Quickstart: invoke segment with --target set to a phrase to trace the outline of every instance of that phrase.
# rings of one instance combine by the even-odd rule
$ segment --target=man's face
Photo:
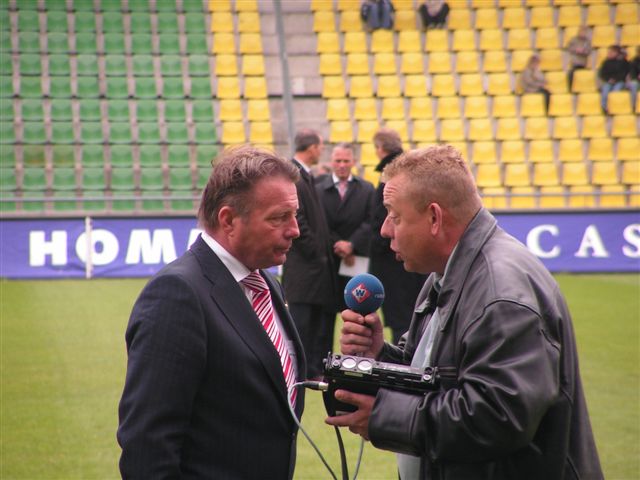
[[[255,185],[252,203],[253,208],[246,217],[235,216],[233,220],[233,227],[229,235],[229,242],[233,255],[251,270],[283,264],[294,239],[300,235],[296,219],[296,214],[298,207],[298,202],[295,184],[281,176],[262,180]]]
[[[311,154],[312,152],[311,159],[311,164],[313,165],[317,164],[321,156],[324,149],[324,144],[322,139],[321,138],[319,143],[311,146],[310,149]]]
[[[395,253],[397,259],[403,261],[405,270],[420,273],[429,273],[433,271],[429,260],[430,245],[434,242],[430,230],[430,224],[427,212],[421,213],[415,209],[415,201],[410,198],[407,188],[408,181],[404,173],[390,179],[385,185],[383,194],[384,198],[384,204],[388,211],[387,216],[381,228],[381,236],[391,239],[391,248]]]
[[[334,173],[340,180],[347,180],[355,163],[353,151],[349,149],[339,147],[333,149],[331,160],[331,166]]]

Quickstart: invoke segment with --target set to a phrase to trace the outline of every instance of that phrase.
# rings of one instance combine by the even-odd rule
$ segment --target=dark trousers
[[[307,362],[307,378],[311,379],[321,375],[324,368],[323,361],[327,356],[328,352],[333,351],[333,342],[336,313],[331,311],[327,311],[324,306],[304,303],[289,303],[289,311],[295,323],[303,345]]]

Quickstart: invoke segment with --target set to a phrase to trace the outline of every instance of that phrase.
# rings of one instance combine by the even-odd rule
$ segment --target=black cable
[[[349,480],[348,469],[346,458],[346,455],[342,438],[340,433],[339,428],[334,426],[339,447],[341,461],[342,475],[342,480]]]

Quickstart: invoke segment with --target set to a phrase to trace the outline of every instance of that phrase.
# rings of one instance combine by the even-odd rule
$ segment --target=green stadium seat
[[[208,48],[206,35],[202,32],[197,32],[195,33],[188,33],[186,38],[187,42],[187,52],[194,54],[207,54],[209,50]]]
[[[129,122],[129,104],[128,100],[122,100],[114,99],[109,101],[108,102],[108,117],[110,122]]]
[[[166,99],[182,99],[185,97],[184,92],[184,83],[182,77],[163,77],[162,82],[162,97]]]
[[[33,9],[21,8],[18,13],[18,31],[23,32],[28,31],[35,32],[39,32],[39,15],[37,10]]]
[[[41,100],[33,99],[24,99],[21,103],[21,116],[23,121],[35,121],[44,122],[43,102]],[[2,120],[5,121],[13,121],[13,110],[11,102],[2,102],[3,107],[8,106],[8,112],[10,112],[7,117],[4,113]]]
[[[201,33],[205,31],[205,25],[204,16],[199,12],[188,12],[184,14],[185,26],[185,30],[187,34],[197,33]],[[188,2],[182,2],[185,3],[190,3]],[[192,3],[197,3],[196,1]]]
[[[82,210],[91,212],[104,211],[106,210],[106,203],[104,199],[105,195],[104,190],[92,190],[84,189],[82,195],[81,200]]]
[[[13,80],[11,75],[0,75],[0,98],[11,98],[14,93]],[[0,55],[1,58],[4,55]],[[39,84],[37,88],[40,88]]]
[[[114,145],[116,144],[110,146],[110,163],[112,167],[131,167],[134,165],[134,161],[132,149],[131,145],[122,144],[120,145]]]
[[[0,192],[9,192],[14,191],[17,189],[15,169],[13,167],[9,168],[3,166],[0,169]]]
[[[176,55],[180,54],[180,38],[178,34],[168,33],[163,32],[161,29],[162,33],[159,37],[159,52],[162,56],[167,55]]]
[[[136,102],[136,122],[157,122],[158,118],[158,105],[156,100],[147,100],[143,99]]]
[[[146,99],[157,98],[158,96],[156,86],[156,82],[154,77],[137,77],[135,80],[135,98]]]
[[[110,54],[105,56],[105,73],[108,77],[111,76],[126,76],[127,72],[126,57],[121,54]]]
[[[196,162],[199,167],[206,167],[210,168],[217,154],[217,148],[213,145],[197,145],[196,150]]]
[[[8,99],[0,101],[0,122],[12,122],[17,116],[16,112],[14,112],[14,103],[11,99]],[[28,108],[28,117],[32,117],[37,114],[36,120],[38,119],[43,120],[41,101],[38,110],[33,112],[31,111],[31,107]],[[25,111],[24,104],[25,101],[22,102],[23,105],[22,110]],[[23,112],[22,116],[23,120],[25,118],[25,114]],[[34,120],[34,118],[26,118],[29,120]]]
[[[72,191],[77,189],[75,172],[73,168],[55,168],[53,171],[53,182],[52,186],[55,191]]]
[[[109,55],[125,55],[125,36],[121,33],[104,33],[103,38],[103,46],[102,53]]]
[[[21,54],[19,61],[20,75],[27,75],[40,76],[42,73],[41,58],[41,54]]]
[[[156,212],[164,210],[164,205],[163,196],[162,192],[154,191],[142,191],[142,207],[143,211],[150,212]]]
[[[45,146],[39,145],[23,145],[23,158],[22,162],[25,167],[36,167],[45,168],[45,161],[46,157],[45,152]]]
[[[44,195],[44,191],[31,191],[24,193],[22,199],[22,210],[29,212],[42,212],[45,210]]]
[[[209,77],[192,77],[191,82],[190,97],[196,99],[201,99],[212,98],[212,93],[210,79]]]
[[[88,77],[77,77],[77,90],[76,96],[81,99],[92,98],[98,98],[100,94],[98,78],[94,77],[86,76]]]
[[[170,144],[185,144],[189,142],[188,132],[186,124],[183,122],[167,122],[166,125],[167,134],[166,137],[166,142]]]
[[[133,168],[129,167],[114,167],[111,171],[110,188],[114,191],[133,191],[135,186],[134,181],[134,175]]]
[[[177,6],[175,0],[167,0],[163,2],[156,2],[156,6],[158,13],[170,13],[174,14],[178,11]]]
[[[189,192],[181,191],[171,191],[169,195],[170,195],[170,202],[171,210],[176,211],[187,211],[194,212],[195,208],[193,199],[188,198],[189,196]]]
[[[91,32],[80,32],[75,34],[75,53],[80,54],[91,54],[95,55],[97,52],[97,38],[95,33]]]
[[[18,51],[21,53],[38,53],[41,51],[40,44],[40,36],[39,32],[29,31],[25,31],[18,34]]]
[[[130,31],[137,33],[151,33],[151,18],[148,12],[134,12],[130,14]]]
[[[102,15],[102,26],[103,32],[108,33],[115,33],[122,34],[124,31],[123,16],[120,11],[105,11]]]
[[[22,185],[22,189],[26,191],[43,191],[46,189],[47,185],[46,177],[44,168],[25,168],[23,172]]]
[[[80,119],[82,122],[87,121],[99,122],[102,119],[101,106],[100,100],[96,99],[86,99],[79,102]]]
[[[189,191],[193,189],[193,181],[191,171],[189,168],[183,168],[175,167],[170,169],[169,174],[169,189],[172,190],[189,190]]]
[[[149,55],[153,53],[152,42],[152,37],[150,33],[135,33],[130,36],[131,40],[131,53],[136,56],[141,55]]]
[[[105,157],[103,147],[102,145],[88,145],[82,145],[80,151],[81,163],[84,168],[92,167],[101,166],[105,163]]]
[[[166,34],[176,33],[177,34],[179,30],[178,27],[178,16],[173,12],[163,12],[157,14],[157,31],[162,33],[161,38]]]
[[[97,77],[99,73],[97,59],[96,55],[83,54],[76,56],[77,74],[79,76],[93,76]]]
[[[189,63],[189,73],[191,77],[198,76],[209,76],[211,72],[209,61],[209,57],[205,55],[190,55],[188,63]]]
[[[202,190],[207,184],[211,173],[211,165],[209,165],[205,168],[199,168],[197,173],[197,177],[196,181],[198,190]]]
[[[69,35],[65,32],[61,32],[57,31],[48,33],[47,38],[47,52],[50,54],[67,54],[70,52],[69,41]]]
[[[46,141],[46,134],[44,124],[43,122],[23,122],[23,142],[30,144],[44,144]]]
[[[166,122],[186,122],[185,104],[184,100],[174,100],[170,99],[164,101],[164,118]]]
[[[137,54],[132,56],[133,74],[138,77],[148,76],[152,76],[154,72],[153,59],[152,55],[139,55]]]
[[[149,1],[147,0],[128,0],[128,11],[133,12],[147,12],[151,11]]]
[[[53,144],[71,144],[75,141],[74,137],[73,124],[69,122],[53,122],[51,127],[52,129],[52,135],[51,139]]]
[[[6,76],[10,76],[13,72],[13,68],[12,57],[10,54],[4,54],[0,56],[0,75]]]
[[[102,127],[101,123],[96,121],[92,122],[84,121],[80,123],[81,134],[80,135],[80,142],[87,144],[100,144],[104,142]]]
[[[164,77],[177,76],[182,76],[182,57],[178,55],[171,54],[165,55],[163,54],[160,58],[161,72]]]
[[[13,122],[0,122],[0,144],[14,144],[16,140],[14,126]]]
[[[133,212],[136,208],[135,194],[133,190],[128,190],[126,191],[119,191],[112,197],[111,204],[111,210],[118,212]]]
[[[164,177],[162,169],[158,168],[143,168],[140,172],[140,187],[142,190],[153,191],[158,191],[164,189]]]
[[[49,79],[48,96],[55,98],[72,98],[72,90],[70,78],[67,76],[60,76],[58,77],[50,77]],[[35,79],[21,78],[21,95],[40,98],[42,95],[42,91],[40,85],[40,79]]]
[[[123,98],[129,98],[128,87],[128,82],[126,77],[114,77],[106,76],[106,93],[108,98],[112,99]],[[154,94],[155,92],[155,85],[154,87]]]
[[[213,144],[217,143],[217,136],[214,123],[197,123],[195,126],[195,139],[196,143],[203,144]]]
[[[186,145],[169,145],[167,159],[168,157],[168,164],[170,168],[177,167],[181,167],[188,168],[190,165],[190,147]]]
[[[44,147],[52,150],[51,156],[54,167],[73,167],[75,163],[74,145],[69,144],[57,144]],[[55,130],[54,133],[55,136]]]
[[[129,122],[123,122],[110,122],[109,127],[109,135],[108,139],[109,143],[114,144],[128,144],[132,142],[132,137],[131,126]]]
[[[158,144],[160,141],[160,133],[158,125],[156,122],[138,122],[138,143],[145,144]]]
[[[68,27],[68,17],[66,11],[48,11],[46,17],[46,27],[48,32],[61,32],[66,34]]]
[[[16,161],[16,157],[14,147],[9,145],[0,145],[0,168],[13,168],[17,165]]]
[[[70,64],[68,55],[55,54],[49,56],[49,75],[56,76],[70,76],[71,72]]]
[[[140,145],[139,150],[139,162],[142,168],[146,168],[150,167],[161,168],[162,166],[161,149],[159,145]]]
[[[213,123],[213,105],[211,101],[207,100],[196,100],[192,102],[192,118],[194,122],[202,122]],[[267,109],[268,112],[268,106]]]

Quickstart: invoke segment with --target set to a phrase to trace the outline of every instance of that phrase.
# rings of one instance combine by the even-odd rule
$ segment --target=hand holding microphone
[[[377,309],[381,306],[384,300],[384,288],[379,279],[369,274],[361,274],[353,277],[347,284],[344,291],[344,298],[348,309],[341,312],[343,323],[340,341],[342,354],[361,355],[368,357],[376,358],[380,352],[384,343],[383,328],[379,317],[376,313]]]

